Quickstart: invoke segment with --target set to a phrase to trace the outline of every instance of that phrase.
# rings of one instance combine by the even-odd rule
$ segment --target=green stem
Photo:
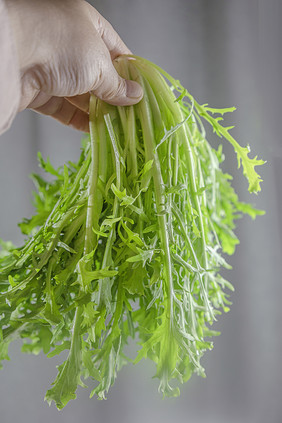
[[[86,222],[84,249],[84,254],[89,254],[93,249],[98,239],[93,231],[93,222],[94,224],[96,206],[95,199],[96,201],[95,195],[97,191],[97,187],[99,166],[99,138],[97,133],[95,124],[96,110],[96,98],[91,95],[90,104],[90,128],[91,150],[91,155],[90,172],[88,184],[88,198]],[[75,314],[72,334],[70,351],[67,360],[70,364],[74,355],[80,355],[81,353],[82,338],[80,334],[80,327],[82,319],[83,306],[78,306],[76,309]],[[81,368],[77,368],[77,377],[79,374]]]
[[[160,234],[161,244],[164,255],[165,271],[166,291],[169,304],[169,313],[170,325],[173,321],[173,303],[174,293],[172,273],[172,267],[167,228],[167,220],[165,206],[164,186],[162,176],[158,153],[156,152],[155,148],[154,133],[151,110],[150,108],[145,85],[142,77],[140,74],[139,81],[143,85],[144,95],[142,100],[138,105],[136,110],[139,111],[138,116],[141,122],[143,133],[145,148],[145,152],[147,156],[146,160],[153,160],[153,178],[155,190],[155,196],[158,219]]]
[[[119,191],[121,188],[121,178],[120,159],[114,132],[111,122],[110,116],[111,115],[107,114],[103,116],[100,116],[100,120],[103,121],[105,120],[106,127],[111,141],[113,153],[115,170],[116,176],[116,186]],[[113,224],[107,240],[102,263],[102,270],[110,265],[112,260],[111,255],[112,245],[114,241],[115,237],[116,228],[116,224]],[[101,308],[103,302],[105,302],[104,295],[102,295],[103,289],[103,284],[108,283],[110,279],[106,278],[103,280],[99,280],[98,308]],[[117,217],[119,208],[119,201],[116,195],[115,197],[112,214],[114,219]]]
[[[178,134],[182,141],[184,148],[187,164],[190,184],[191,186],[191,196],[193,199],[198,216],[201,236],[202,251],[201,264],[206,270],[208,267],[206,240],[206,231],[204,225],[202,211],[200,205],[199,198],[197,194],[197,187],[196,183],[194,159],[191,147],[191,136],[188,125],[184,124],[178,128]],[[141,73],[145,75],[155,93],[160,92],[162,93],[163,104],[169,109],[174,117],[175,125],[179,124],[185,118],[181,109],[175,101],[175,97],[172,91],[166,87],[168,86],[159,72],[155,69],[151,69],[148,71],[145,67],[137,63],[137,66]],[[208,290],[208,280],[207,276],[204,276],[205,286],[206,290]],[[213,318],[211,311],[208,311],[208,315]],[[210,306],[208,310],[211,310]]]

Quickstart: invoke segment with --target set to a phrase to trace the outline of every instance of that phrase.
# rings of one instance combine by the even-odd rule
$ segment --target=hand
[[[116,105],[129,105],[134,104],[141,100],[143,94],[141,86],[136,82],[122,79],[116,71],[112,62],[119,55],[131,53],[109,23],[89,4],[83,0],[6,0],[17,49],[21,81],[21,96],[19,111],[29,108],[41,113],[49,115],[63,123],[88,133],[89,119],[88,113],[90,92],[107,102]]]

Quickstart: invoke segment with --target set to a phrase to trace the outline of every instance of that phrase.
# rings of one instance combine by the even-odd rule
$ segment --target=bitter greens
[[[77,163],[69,163],[56,170],[39,153],[39,164],[55,178],[49,183],[36,174],[32,176],[38,191],[35,195],[36,214],[19,225],[26,237],[26,243],[19,249],[3,241],[0,263],[0,359],[8,359],[8,344],[19,336],[23,341],[22,351],[37,354],[42,351],[50,357],[67,350],[67,359],[59,366],[57,378],[45,396],[48,402],[54,401],[59,410],[76,397],[77,385],[85,386],[84,380],[91,377],[95,384],[90,396],[105,397],[120,368],[128,362],[137,362],[147,357],[156,362],[156,375],[160,380],[160,390],[164,395],[175,396],[179,394],[178,384],[188,381],[193,371],[204,377],[200,359],[204,351],[212,347],[212,341],[205,339],[218,334],[209,327],[221,310],[228,311],[229,301],[226,289],[233,290],[232,285],[219,274],[220,268],[228,266],[221,253],[232,254],[238,241],[234,233],[234,221],[244,213],[254,217],[262,212],[239,200],[230,183],[232,178],[219,168],[223,158],[221,145],[216,151],[207,141],[203,121],[207,121],[218,135],[231,143],[249,183],[249,192],[259,192],[261,179],[254,169],[264,161],[249,157],[249,148],[240,146],[230,134],[230,129],[221,125],[222,115],[235,109],[217,109],[198,104],[181,84],[155,65],[141,57],[118,57],[115,63],[118,72],[125,78],[138,81],[144,89],[144,98],[136,106],[118,107],[107,104],[92,95],[90,103],[90,136],[84,140],[81,156]],[[135,359],[127,358],[124,350],[129,338],[135,338],[141,347]]]

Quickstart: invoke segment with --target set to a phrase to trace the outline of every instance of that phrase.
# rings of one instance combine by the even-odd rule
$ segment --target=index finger
[[[93,23],[96,29],[109,51],[113,61],[117,57],[124,54],[132,54],[132,53],[109,22],[93,7],[89,5],[90,7],[89,11]]]

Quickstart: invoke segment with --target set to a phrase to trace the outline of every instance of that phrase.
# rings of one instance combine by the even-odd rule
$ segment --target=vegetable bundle
[[[232,254],[238,241],[233,231],[235,219],[246,213],[253,218],[261,212],[240,201],[230,184],[231,177],[220,169],[223,156],[221,148],[214,150],[207,141],[202,119],[212,125],[214,131],[232,144],[248,181],[250,193],[259,191],[260,178],[254,169],[264,161],[249,158],[249,149],[241,147],[220,123],[221,115],[234,109],[213,109],[205,105],[199,105],[181,84],[155,65],[141,57],[118,57],[114,64],[122,77],[138,81],[144,89],[144,98],[136,106],[118,107],[109,105],[92,96],[90,103],[90,136],[84,141],[80,160],[57,170],[39,154],[40,165],[55,177],[51,183],[36,175],[31,175],[39,191],[35,195],[36,214],[19,225],[27,241],[20,249],[4,243],[0,261],[0,359],[8,359],[8,345],[15,338],[23,338],[23,351],[37,354],[42,350],[50,357],[67,350],[67,358],[58,368],[58,375],[45,397],[50,404],[53,399],[59,409],[75,398],[78,385],[85,386],[83,379],[92,378],[94,385],[91,396],[105,397],[120,368],[128,362],[137,362],[147,357],[156,362],[156,375],[160,380],[160,390],[164,395],[175,396],[179,394],[178,382],[186,382],[194,371],[204,377],[200,359],[204,351],[213,346],[206,338],[218,334],[209,328],[220,310],[228,311],[229,300],[225,289],[234,289],[219,273],[220,267],[229,267],[220,253]],[[136,338],[141,347],[135,359],[128,358],[123,351],[130,338]]]

